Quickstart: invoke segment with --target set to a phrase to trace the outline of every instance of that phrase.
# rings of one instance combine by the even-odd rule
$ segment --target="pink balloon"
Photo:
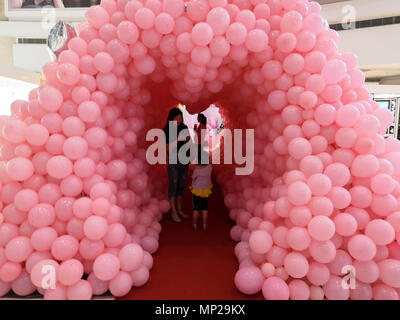
[[[327,283],[323,286],[323,288],[325,295],[328,300],[346,300],[348,299],[350,294],[350,290],[348,289],[343,288],[342,283],[342,278],[335,276],[331,276],[331,277]]]
[[[38,229],[33,232],[30,239],[32,244],[33,248],[39,251],[48,251],[50,250],[53,243],[57,238],[57,233],[53,228],[49,227],[44,227]]]
[[[297,40],[295,35],[289,32],[284,32],[286,33],[282,33],[277,39],[277,41],[276,43],[279,50],[286,53],[290,53],[291,52],[296,48]]]
[[[71,137],[67,139],[66,139],[63,145],[63,149],[64,155],[66,155],[69,159],[73,160],[77,160],[82,158],[86,156],[88,149],[88,145],[85,139],[84,139],[80,137]]]
[[[28,214],[28,220],[31,225],[37,228],[50,226],[55,220],[55,212],[54,207],[48,204],[42,203],[43,204],[39,204],[35,205],[32,209],[31,208]]]
[[[120,263],[118,258],[112,254],[108,253],[106,253],[98,256],[95,260],[93,266],[93,270],[94,274],[98,279],[106,281],[109,280],[113,279],[118,273],[120,268]]]
[[[296,11],[291,11],[286,13],[285,13],[280,22],[280,27],[282,32],[290,32],[295,34],[296,33],[301,30],[303,18],[301,14]]]
[[[272,245],[272,239],[269,233],[264,231],[257,231],[259,230],[252,232],[249,239],[249,244],[251,249],[255,252],[261,254],[268,252],[271,249]]]
[[[337,233],[343,236],[350,236],[354,234],[356,232],[357,228],[357,220],[351,215],[347,213],[341,213],[334,218],[335,228]]]
[[[348,249],[350,254],[356,259],[360,261],[368,261],[375,257],[376,251],[376,246],[374,242],[370,238],[365,235],[354,235],[350,240],[348,244]]]
[[[312,214],[309,208],[307,207],[295,207],[291,209],[289,213],[289,217],[292,223],[297,226],[302,226],[302,227],[307,225],[312,216]]]
[[[371,221],[366,225],[365,232],[365,234],[369,237],[378,245],[386,245],[391,243],[395,238],[395,232],[391,224],[388,222],[384,220],[380,219],[376,219]]]
[[[324,298],[324,292],[322,288],[318,286],[311,286],[310,289],[310,299],[313,300],[323,300]]]
[[[128,273],[124,271],[120,271],[111,281],[110,279],[109,286],[110,292],[115,296],[120,297],[124,296],[129,293],[132,287],[132,278],[129,273]]]
[[[300,52],[308,52],[313,49],[317,41],[317,39],[314,33],[310,31],[301,31],[296,35],[297,41],[296,50]],[[323,86],[326,82],[322,82],[319,86]]]
[[[145,266],[141,266],[139,269],[135,270],[130,274],[132,278],[132,283],[134,287],[138,287],[142,286],[148,281],[149,277],[149,271]]]
[[[317,262],[313,262],[309,265],[309,269],[307,274],[307,278],[312,284],[317,286],[321,286],[328,282],[330,274],[329,268],[325,265]]]
[[[133,243],[134,244],[129,244],[123,247],[120,252],[119,254],[119,258],[121,263],[121,269],[125,271],[133,271],[139,268],[142,263],[144,257],[142,248],[138,245]]]
[[[15,237],[7,243],[7,245],[5,248],[5,254],[8,260],[14,262],[22,262],[26,260],[30,255],[33,251],[33,249],[29,238],[25,237]]]
[[[105,24],[109,22],[110,17],[108,13],[103,7],[99,6],[93,6],[87,11],[86,16],[87,21],[88,21],[93,27],[98,28]]]
[[[12,289],[14,293],[20,296],[27,296],[35,292],[36,288],[32,283],[30,277],[30,275],[25,271],[23,271],[16,280],[13,281],[11,285],[11,289]]]
[[[321,73],[327,84],[334,84],[339,82],[343,79],[346,74],[347,70],[346,64],[343,61],[339,60],[329,60],[323,68]]]
[[[0,280],[4,282],[11,282],[15,280],[20,276],[22,271],[22,267],[20,263],[14,262],[10,262],[8,261],[3,264],[0,268]]]
[[[167,1],[163,1],[162,6],[163,4],[163,11],[167,13],[176,19],[177,18],[182,15],[184,9],[184,5],[183,0],[174,1],[170,0],[165,0]]]
[[[288,56],[285,59],[283,63],[283,68],[288,74],[295,75],[299,73],[303,70],[304,66],[304,59],[301,55],[296,53],[293,53]]]
[[[373,299],[376,300],[399,300],[399,296],[397,292],[394,288],[387,286],[383,284],[377,284],[373,286]]]
[[[380,280],[381,280],[386,284],[390,286],[395,288],[399,288],[400,284],[398,280],[399,265],[399,261],[394,259],[387,259],[382,261],[378,263],[380,274]]]
[[[81,103],[78,108],[78,114],[80,118],[84,121],[88,123],[92,123],[96,121],[99,117],[101,113],[100,107],[95,102],[91,101],[88,101]]]
[[[289,283],[290,297],[293,300],[308,300],[310,296],[310,290],[308,286],[304,281],[300,280],[294,280]]]
[[[264,278],[261,272],[258,268],[254,267],[245,267],[247,268],[242,268],[236,273],[235,278],[235,284],[238,290],[246,294],[254,294],[260,291],[263,285]]]
[[[68,286],[72,286],[79,282],[83,275],[84,269],[83,271],[83,266],[81,262],[75,259],[71,259],[63,262],[58,269],[57,275],[59,280],[63,285]]]
[[[246,43],[246,47],[252,52],[260,52],[264,50],[267,46],[268,40],[268,36],[263,30],[255,29],[253,30],[252,30],[248,33]]]
[[[362,262],[360,261],[354,261],[354,266],[356,274],[357,279],[365,283],[372,283],[376,281],[379,277],[379,268],[377,264],[373,261]]]
[[[92,240],[99,240],[105,236],[107,232],[108,228],[108,224],[106,219],[102,217],[98,216],[89,216],[84,223],[84,232],[86,236],[87,237]]]
[[[39,92],[38,99],[42,108],[48,111],[57,111],[61,106],[63,102],[63,97],[61,92],[56,88],[48,86],[49,87],[44,87],[39,89]]]
[[[154,24],[155,16],[153,12],[150,9],[146,8],[141,8],[136,12],[135,17],[135,21],[138,26],[143,29],[148,29],[152,28]]]
[[[360,155],[355,158],[351,167],[351,172],[354,176],[364,178],[369,177],[375,174],[379,169],[379,162],[375,156],[371,155]]]
[[[87,279],[87,280],[90,284],[92,288],[94,296],[95,295],[101,295],[105,293],[108,289],[108,281],[99,280],[94,274],[93,272],[91,273],[90,273]]]
[[[267,279],[263,283],[262,287],[262,291],[263,295],[266,300],[288,300],[290,295],[290,291],[288,286],[285,281],[277,277],[271,277]]]
[[[192,1],[188,3],[187,8],[188,17],[194,21],[199,21],[203,20],[206,16],[209,10],[209,5],[208,7],[207,1],[201,0],[195,0],[197,1]]]
[[[10,178],[16,181],[23,181],[28,179],[32,176],[34,172],[34,168],[32,162],[29,160],[25,158],[20,157],[16,157],[8,162],[6,166],[7,173]]]
[[[175,26],[175,22],[173,18],[170,14],[163,12],[165,13],[160,13],[155,19],[155,27],[158,32],[162,34],[168,34],[172,32]]]
[[[309,248],[310,253],[313,258],[318,262],[323,263],[328,263],[332,261],[335,257],[336,253],[336,249],[335,246],[331,240],[320,242],[322,241],[317,241],[313,240]]]
[[[80,78],[80,71],[78,67],[78,66],[72,63],[67,62],[59,65],[57,71],[57,77],[58,79],[62,84],[70,86],[75,85],[79,82]]]
[[[87,238],[83,238],[80,242],[79,253],[82,257],[89,260],[93,260],[102,253],[103,253],[104,249],[104,245],[103,241],[99,240],[94,241]]]
[[[233,45],[238,46],[244,43],[247,37],[247,32],[246,28],[243,24],[236,22],[231,24],[228,28],[226,32],[227,40]]]
[[[63,235],[54,240],[54,241],[51,247],[51,252],[54,257],[58,260],[63,261],[68,260],[74,257],[78,251],[79,247],[79,243],[77,239],[70,235]]]
[[[226,31],[228,28],[230,24],[230,17],[228,12],[222,7],[217,7],[210,10],[207,16],[207,22],[211,27],[215,35],[223,35]]]
[[[289,275],[294,278],[302,278],[307,274],[309,269],[309,265],[307,260],[302,254],[294,252],[287,254],[284,261],[284,265],[285,269],[288,274]]]
[[[24,189],[16,193],[14,200],[15,206],[18,210],[24,211],[28,211],[37,204],[38,204],[39,199],[37,194],[34,190],[28,189]]]
[[[51,259],[44,259],[37,262],[33,267],[31,271],[31,279],[33,284],[37,287],[44,289],[49,289],[55,286],[55,282],[57,271],[59,267],[58,263]],[[46,278],[46,275],[51,276]]]
[[[72,164],[72,163],[69,159],[64,156],[54,156],[48,160],[46,167],[47,171],[51,176],[55,178],[60,179],[64,178],[71,174],[73,169]]]
[[[213,31],[210,25],[207,23],[200,22],[195,25],[192,30],[192,39],[193,43],[199,46],[205,46],[211,42],[213,35]]]
[[[49,289],[45,290],[44,296],[44,300],[67,300],[67,287],[59,283],[57,283],[54,289]]]
[[[334,235],[335,231],[335,225],[332,221],[332,220],[325,216],[317,216],[313,218],[309,221],[308,227],[308,231],[310,234],[310,236],[316,240],[321,241],[326,241],[330,239]]]
[[[2,130],[2,134],[4,138],[11,142],[16,143],[21,143],[25,141],[26,137],[25,132],[27,127],[25,123],[23,121],[17,120],[11,120],[4,123]]]
[[[68,300],[87,300],[91,299],[93,292],[92,288],[90,284],[87,280],[80,280],[77,283],[67,288],[67,296]]]
[[[303,182],[298,181],[291,184],[288,189],[288,197],[289,201],[295,205],[304,205],[308,203],[310,201],[311,197],[311,191],[307,184]]]
[[[136,25],[130,21],[124,21],[119,24],[118,24],[116,32],[119,39],[123,42],[127,44],[135,44],[139,37],[139,31]]]

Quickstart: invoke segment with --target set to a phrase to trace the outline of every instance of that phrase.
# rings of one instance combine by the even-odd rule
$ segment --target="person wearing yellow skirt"
[[[189,187],[192,193],[193,205],[193,229],[197,231],[197,222],[199,215],[200,211],[202,212],[203,230],[208,230],[207,218],[208,220],[208,199],[212,192],[211,173],[212,175],[212,165],[202,165],[196,164],[193,171],[192,178],[192,185]]]

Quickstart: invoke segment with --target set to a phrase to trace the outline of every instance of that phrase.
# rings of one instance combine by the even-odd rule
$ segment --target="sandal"
[[[192,227],[194,230],[198,230],[197,224],[193,224]]]
[[[203,229],[204,231],[208,230],[208,225],[207,224],[203,224]]]
[[[171,214],[171,218],[173,221],[178,223],[182,221],[181,220],[178,214],[176,213],[178,212],[172,212]]]

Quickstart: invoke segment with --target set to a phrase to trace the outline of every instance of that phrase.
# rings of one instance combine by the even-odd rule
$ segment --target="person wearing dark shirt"
[[[188,128],[183,121],[183,114],[179,108],[172,108],[169,113],[167,121],[164,130],[166,139],[168,160],[168,176],[169,180],[168,197],[171,208],[171,219],[176,222],[181,222],[181,218],[187,218],[188,216],[182,212],[182,200],[189,164],[182,160],[181,154],[187,146],[185,146],[190,139]],[[187,156],[190,151],[189,148],[183,156]],[[176,206],[175,203],[175,198],[176,200]]]

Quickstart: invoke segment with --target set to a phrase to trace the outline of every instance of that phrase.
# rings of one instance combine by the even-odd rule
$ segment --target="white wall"
[[[359,57],[359,66],[370,65],[396,64],[400,63],[400,24],[393,24],[395,25],[390,25],[368,28],[364,28],[351,30],[339,31],[339,47],[341,52],[353,52]]]
[[[0,94],[1,98],[0,103],[0,115],[10,115],[10,104],[16,100],[22,99],[23,100],[28,100],[29,93],[32,89],[38,86],[30,83],[17,80],[0,76]]]
[[[13,44],[14,58],[14,64],[15,66],[23,69],[37,72],[41,72],[44,65],[49,62],[53,61],[54,54],[50,50],[47,45],[43,44]]]
[[[16,39],[11,37],[1,37],[0,35],[0,61],[8,63],[13,63],[13,44],[15,43]]]
[[[367,20],[379,18],[389,17],[396,16],[400,15],[400,0],[352,0],[350,1],[343,1],[331,4],[323,5],[322,8],[322,12],[323,16],[327,19],[330,24],[341,23],[344,17],[351,12],[348,6],[352,6],[354,10],[356,21]]]

